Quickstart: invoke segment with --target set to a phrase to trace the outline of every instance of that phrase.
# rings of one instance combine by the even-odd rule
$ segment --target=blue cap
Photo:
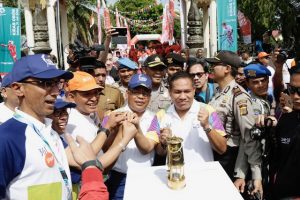
[[[255,64],[251,64],[247,65],[244,69],[244,73],[247,79],[248,78],[258,78],[267,76],[271,76],[271,74],[270,70],[266,69],[268,68],[266,67],[261,64],[257,64],[259,63]]]
[[[75,108],[76,106],[76,104],[75,103],[67,102],[62,99],[56,99],[55,103],[54,104],[55,109],[70,108]]]
[[[12,77],[11,73],[9,73],[5,75],[2,80],[1,87],[7,87],[12,84],[13,80],[12,82]]]
[[[124,68],[128,68],[133,70],[138,69],[138,67],[136,63],[128,58],[120,58],[119,60],[118,58],[117,64],[118,62],[119,66],[118,68],[120,69]]]
[[[12,72],[12,78],[13,82],[17,82],[30,77],[41,79],[48,79],[60,77],[64,79],[71,79],[74,75],[70,72],[69,72],[62,70],[57,69],[55,64],[50,59],[49,55],[43,54],[35,54],[37,55],[32,55],[26,56],[16,61],[14,65],[11,74]]]
[[[151,90],[152,88],[152,83],[151,79],[148,75],[144,74],[134,74],[131,78],[128,84],[128,88],[131,89],[133,89],[139,86],[144,86],[146,88]]]

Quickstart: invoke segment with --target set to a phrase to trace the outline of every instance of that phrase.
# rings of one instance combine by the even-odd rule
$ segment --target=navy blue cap
[[[2,80],[1,87],[7,87],[12,84],[13,80],[12,82],[12,77],[11,73],[9,73],[5,75]]]
[[[55,109],[70,108],[75,108],[76,106],[76,104],[75,103],[67,102],[62,99],[56,99],[55,103],[54,104]]]
[[[124,68],[128,68],[134,70],[138,69],[138,67],[136,63],[128,58],[120,58],[119,60],[118,58],[117,64],[118,62],[119,66],[118,68],[120,69]]]
[[[266,69],[268,68],[266,67],[261,64],[257,63],[258,64],[251,64],[247,65],[244,69],[244,73],[247,79],[248,78],[258,78],[267,76],[271,76],[271,74],[270,70]]]
[[[12,78],[13,82],[17,82],[30,77],[41,79],[61,78],[66,79],[71,79],[74,75],[70,72],[66,71],[57,69],[55,64],[51,61],[50,56],[45,54],[38,54],[34,55],[31,55],[23,57],[15,62],[11,74],[12,72]]]
[[[146,88],[151,90],[152,88],[152,83],[151,79],[148,75],[144,74],[134,74],[131,78],[128,84],[128,88],[131,89],[133,89],[139,86],[143,86],[146,87]]]

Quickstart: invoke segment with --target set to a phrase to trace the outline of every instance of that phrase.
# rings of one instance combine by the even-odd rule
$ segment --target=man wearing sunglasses
[[[241,61],[238,55],[233,52],[222,50],[213,58],[207,58],[206,61],[211,64],[213,77],[215,82],[219,84],[216,93],[209,104],[215,108],[223,123],[223,125],[228,136],[227,145],[227,152],[222,155],[214,154],[216,160],[218,160],[225,170],[230,178],[234,181],[236,176],[240,176],[234,173],[234,169],[238,162],[237,158],[238,152],[243,149],[238,147],[242,146],[246,147],[244,151],[247,157],[247,162],[250,166],[255,189],[254,189],[253,193],[259,191],[262,193],[261,174],[261,146],[260,141],[253,140],[250,136],[250,131],[255,124],[254,115],[250,96],[242,87],[236,83],[234,78],[237,73],[237,69],[240,65]]]
[[[274,168],[275,173],[271,180],[273,183],[271,192],[273,195],[272,199],[276,200],[281,199],[296,199],[300,198],[299,181],[300,173],[299,168],[300,170],[300,65],[298,62],[298,65],[290,69],[290,83],[287,87],[291,98],[293,103],[293,111],[289,113],[284,113],[280,118],[277,125],[276,129],[276,133],[278,144],[278,149],[274,157],[273,162],[272,168]]]
[[[71,199],[71,184],[69,166],[60,140],[55,146],[55,134],[52,134],[51,123],[46,117],[54,112],[54,103],[59,91],[58,87],[60,78],[69,80],[73,77],[72,73],[57,69],[50,59],[48,55],[40,54],[23,57],[15,62],[11,73],[12,77],[12,81],[11,88],[18,97],[20,104],[13,117],[4,123],[0,125],[0,199]]]
[[[189,59],[189,61],[187,71],[192,77],[194,82],[195,89],[195,97],[194,97],[197,101],[208,104],[208,103],[212,98],[214,94],[214,84],[212,83],[208,83],[208,76],[209,76],[208,72],[208,68],[205,64],[204,62],[197,58],[192,58]]]

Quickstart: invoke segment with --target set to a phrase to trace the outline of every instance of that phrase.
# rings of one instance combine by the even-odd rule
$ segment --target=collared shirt
[[[66,127],[66,133],[69,133],[75,140],[78,135],[82,137],[87,141],[90,143],[96,138],[99,125],[100,121],[95,112],[89,115],[84,115],[77,110],[76,108],[72,108],[69,117],[68,123]]]
[[[106,112],[112,111],[122,107],[124,104],[124,100],[123,96],[120,91],[120,90],[113,86],[109,85],[105,85],[105,87],[100,95],[99,100],[97,107],[97,113],[100,120],[102,120]]]
[[[16,109],[17,118],[11,118],[0,126],[0,198],[23,200],[30,199],[67,199],[68,191],[58,167],[62,167],[65,171],[68,178],[68,183],[71,190],[71,185],[70,172],[66,155],[61,141],[58,135],[51,129],[52,121],[49,119],[45,119],[45,124],[42,123],[28,114]],[[25,121],[29,124],[23,122]]]
[[[204,162],[213,161],[213,155],[212,148],[206,133],[204,131],[197,117],[200,108],[204,108],[208,110],[209,114],[209,123],[212,128],[216,130],[219,135],[226,136],[222,123],[214,109],[210,106],[206,104],[193,100],[192,106],[182,119],[178,115],[173,104],[168,109],[165,114],[162,114],[163,110],[160,111],[157,115],[159,119],[161,128],[169,127],[172,131],[172,134],[183,139],[184,162],[188,164],[192,164],[196,162]]]
[[[157,112],[161,109],[166,109],[170,106],[172,102],[170,97],[169,92],[165,85],[164,86],[163,82],[157,90],[152,90],[151,95],[151,99],[147,108],[153,112]]]
[[[126,93],[128,88],[124,86],[121,82],[122,81],[119,81],[115,83],[111,86],[114,86],[120,90],[122,94],[125,101],[126,101]]]
[[[123,173],[127,174],[128,167],[151,167],[154,159],[154,150],[147,154],[146,155],[141,153],[137,147],[135,142],[133,138],[128,144],[125,151],[122,152],[113,168],[113,170]],[[152,112],[148,110],[146,110],[143,114],[139,121],[142,132],[146,137],[158,143],[159,126],[156,115]],[[130,111],[132,112],[128,105],[126,105],[126,106],[115,111],[117,112],[121,112]]]
[[[14,112],[6,106],[4,102],[3,102],[1,103],[0,104],[0,124],[3,123],[9,119],[13,117]]]

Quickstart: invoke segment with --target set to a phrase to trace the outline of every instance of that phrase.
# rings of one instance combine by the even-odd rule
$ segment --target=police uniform
[[[125,68],[129,69],[130,70],[137,70],[138,68],[137,64],[133,61],[128,58],[119,58],[117,62],[118,66],[118,70]],[[113,86],[117,87],[121,92],[124,98],[125,100],[126,98],[126,93],[128,88],[123,85],[120,79],[119,81],[113,84]]]
[[[113,86],[109,85],[105,85],[105,87],[101,92],[99,99],[99,101],[97,107],[97,112],[100,119],[101,120],[103,119],[104,115],[107,111],[112,111],[117,109],[123,106],[124,104],[124,99],[122,94],[119,89]]]
[[[234,79],[221,91],[218,87],[216,93],[209,104],[215,108],[221,120],[222,120],[225,131],[228,136],[226,153],[222,155],[215,153],[215,160],[218,160],[233,181],[234,169],[238,153],[241,145],[245,145],[245,154],[248,156],[247,161],[250,165],[253,176],[261,178],[261,151],[260,142],[252,140],[250,136],[250,129],[254,126],[255,122],[251,99],[250,95],[245,91],[243,87],[237,84]],[[222,51],[214,58],[205,59],[209,63],[222,64],[226,64],[236,68],[240,65],[240,60],[238,56],[232,52],[228,51]]]
[[[267,98],[263,98],[256,95],[252,92],[250,90],[250,95],[252,103],[252,108],[255,116],[261,115],[270,116],[271,110],[270,102],[268,102]],[[265,67],[260,64],[251,64],[244,68],[244,73],[247,79],[251,79],[271,76],[271,72]],[[248,171],[247,155],[244,152],[244,145],[241,145],[240,148],[235,168],[235,177],[245,179]]]
[[[157,112],[161,109],[167,109],[171,104],[171,100],[168,89],[167,88],[163,80],[157,90],[153,90],[153,88],[151,94],[151,99],[147,108],[153,112]],[[159,66],[165,68],[166,68],[166,66],[162,60],[161,57],[156,54],[149,56],[146,60],[144,64],[145,66],[150,68],[153,67]]]

